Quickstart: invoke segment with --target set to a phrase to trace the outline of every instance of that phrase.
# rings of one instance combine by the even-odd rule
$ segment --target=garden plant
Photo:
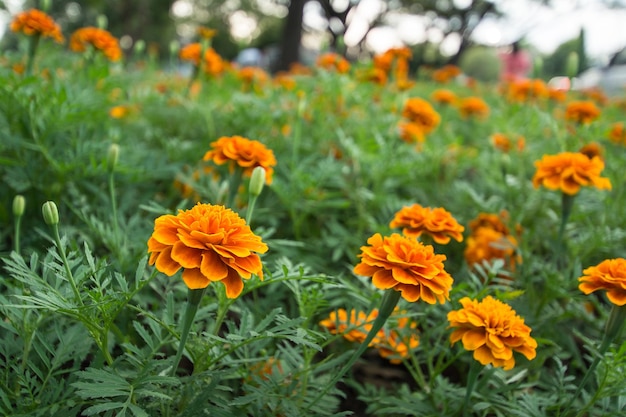
[[[626,344],[622,332],[626,311],[626,95],[608,97],[601,91],[555,91],[539,79],[478,82],[453,65],[409,72],[410,49],[400,47],[357,63],[331,52],[321,54],[315,65],[272,74],[258,68],[241,68],[221,58],[210,44],[215,32],[202,27],[195,43],[157,55],[140,50],[124,55],[116,36],[100,26],[66,34],[44,11],[30,10],[14,17],[10,28],[20,40],[20,49],[3,52],[0,66],[0,414],[10,416],[521,416],[620,416],[626,413]],[[162,62],[192,68],[185,75]]]

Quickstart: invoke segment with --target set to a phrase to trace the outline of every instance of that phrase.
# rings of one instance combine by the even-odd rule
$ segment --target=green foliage
[[[497,82],[500,76],[501,64],[499,59],[494,49],[493,48],[477,47],[473,47],[466,51],[463,55],[459,64],[464,73],[471,77],[483,82]]]

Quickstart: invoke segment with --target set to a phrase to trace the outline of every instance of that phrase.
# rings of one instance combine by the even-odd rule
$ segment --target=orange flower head
[[[516,263],[521,262],[521,258],[516,256],[517,244],[517,240],[512,236],[487,227],[479,227],[467,238],[464,253],[465,260],[470,267],[483,261],[492,261],[498,259],[504,260],[510,270],[514,270]]]
[[[594,186],[600,189],[611,190],[611,183],[608,178],[600,177],[601,172],[604,168],[604,163],[601,158],[597,157],[589,158],[584,154],[577,152],[565,152],[555,155],[544,155],[542,159],[534,163],[537,169],[532,180],[535,188],[541,185],[552,190],[560,190],[569,195],[573,195],[577,194],[582,186]]]
[[[402,232],[405,236],[413,238],[418,238],[424,233],[430,235],[438,244],[448,244],[451,238],[459,242],[463,241],[463,235],[464,227],[457,222],[448,211],[442,208],[437,208],[423,207],[417,203],[412,205],[404,207],[397,212],[394,217],[389,226],[392,228],[403,228]]]
[[[200,26],[197,28],[197,32],[200,38],[204,39],[209,40],[216,36],[217,32],[217,30],[216,29],[212,29],[204,26]]]
[[[123,118],[128,115],[130,111],[130,106],[120,105],[119,106],[115,106],[110,109],[109,111],[109,115],[110,117],[115,119],[119,119]]]
[[[503,234],[508,235],[509,233],[509,229],[505,223],[508,222],[509,214],[506,210],[502,210],[499,214],[487,213],[481,213],[474,219],[469,223],[469,227],[472,234],[474,234],[479,228],[486,227],[496,231]]]
[[[401,122],[399,125],[400,137],[404,142],[409,143],[415,143],[422,144],[425,140],[425,134],[423,128],[419,125],[415,123],[409,122]]]
[[[402,362],[402,359],[408,358],[411,351],[415,349],[419,346],[419,339],[417,331],[417,323],[412,321],[407,317],[403,317],[399,319],[395,328],[387,331],[383,330],[377,335],[374,347],[377,348],[380,356],[389,360],[391,364],[398,364]]]
[[[587,156],[587,157],[591,159],[594,157],[598,157],[604,161],[604,149],[599,143],[595,142],[591,142],[579,148],[578,152],[583,154]]]
[[[345,58],[338,54],[333,52],[322,53],[316,60],[316,65],[321,68],[328,70],[333,70],[339,73],[347,73],[350,69],[350,64]]]
[[[507,135],[500,133],[494,133],[490,138],[492,145],[497,149],[503,152],[509,152],[512,146],[511,141]]]
[[[444,105],[454,105],[457,101],[457,97],[455,93],[450,90],[444,89],[438,89],[433,92],[431,96],[432,100],[437,103]]]
[[[225,285],[227,298],[236,298],[243,290],[243,279],[250,279],[253,273],[263,280],[262,264],[258,253],[265,253],[268,249],[267,245],[256,235],[239,215],[223,206],[199,203],[189,210],[180,210],[177,215],[162,215],[155,220],[154,232],[148,241],[149,265],[155,265],[157,270],[171,277],[182,268],[182,279],[190,289],[206,288],[211,282],[220,281]]]
[[[548,90],[546,85],[541,79],[522,79],[520,80],[515,80],[508,84],[508,91],[507,95],[510,100],[516,102],[532,101],[546,97],[548,94]]]
[[[15,16],[10,25],[11,32],[20,32],[28,36],[38,36],[51,38],[61,44],[64,40],[60,27],[51,17],[44,12],[36,9],[31,9]]]
[[[101,52],[111,61],[116,61],[120,60],[122,56],[122,52],[117,39],[106,30],[94,27],[84,27],[75,31],[70,38],[70,50],[77,52],[85,52],[88,46],[92,46],[96,50]]]
[[[330,313],[329,317],[319,322],[319,325],[325,328],[332,334],[341,334],[348,341],[361,343],[366,339],[367,335],[371,329],[374,321],[378,315],[378,310],[374,309],[369,315],[362,311],[351,310],[349,316],[347,311],[341,308]],[[374,343],[374,339],[371,343],[370,344]]]
[[[432,73],[432,77],[434,81],[441,83],[446,83],[460,75],[462,73],[461,69],[457,66],[453,65],[446,65],[436,70]]]
[[[460,113],[463,118],[475,117],[484,119],[487,118],[490,112],[490,108],[482,98],[472,96],[461,99],[458,104],[458,108]]]
[[[625,126],[623,122],[617,122],[612,125],[610,130],[607,135],[610,140],[614,143],[619,144],[626,145],[626,131]]]
[[[229,164],[230,168],[233,169],[237,166],[241,167],[245,176],[250,177],[255,167],[260,166],[264,168],[266,172],[266,184],[271,185],[273,173],[273,168],[276,164],[276,160],[273,151],[267,148],[260,142],[239,136],[233,136],[231,137],[221,137],[210,145],[213,149],[205,153],[203,161],[211,161],[217,165]]]
[[[601,114],[600,110],[593,101],[574,101],[569,103],[566,107],[564,116],[566,120],[572,121],[581,124],[588,124],[597,119]]]
[[[461,340],[464,348],[469,351],[473,351],[473,357],[483,365],[491,364],[495,367],[502,367],[506,370],[512,369],[515,364],[514,352],[520,353],[530,360],[536,357],[537,341],[530,336],[531,330],[510,306],[488,295],[483,301],[472,300],[466,296],[459,301],[463,307],[459,310],[449,312],[447,317],[451,328],[455,328],[450,337],[451,345]]]
[[[188,61],[192,62],[196,66],[199,64],[202,47],[201,43],[192,43],[183,47],[179,52],[179,58],[184,61]]]
[[[626,259],[621,258],[603,260],[601,263],[583,270],[583,276],[578,279],[580,281],[579,288],[586,295],[598,290],[606,290],[609,301],[618,306],[622,306],[626,305]]]
[[[434,248],[430,245],[426,245],[414,239],[397,234],[393,234],[388,237],[383,237],[378,233],[369,238],[367,242],[370,246],[361,246],[360,263],[354,267],[354,274],[372,277],[373,285],[381,290],[392,289],[401,292],[404,299],[410,302],[414,302],[421,299],[430,304],[443,303],[449,299],[449,293],[454,279],[444,270],[445,255],[434,253]]]
[[[402,114],[402,116],[421,128],[423,133],[427,134],[434,130],[439,124],[441,120],[440,114],[436,112],[429,102],[421,98],[409,98],[405,103]]]

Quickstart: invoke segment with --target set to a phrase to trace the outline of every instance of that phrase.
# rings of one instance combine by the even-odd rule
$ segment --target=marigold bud
[[[97,25],[98,28],[102,29],[106,29],[108,25],[108,19],[106,15],[105,15],[102,14],[98,15],[96,19]]]
[[[255,196],[259,196],[263,189],[264,185],[266,181],[266,173],[264,167],[258,166],[253,169],[250,180],[249,187],[249,191],[251,195]]]
[[[21,195],[16,195],[13,200],[12,210],[15,217],[20,217],[23,215],[25,208],[25,198]]]
[[[114,143],[112,144],[111,144],[108,150],[107,157],[107,165],[109,169],[109,170],[113,171],[114,170],[118,160],[119,156],[119,145]]]
[[[56,205],[53,201],[48,201],[42,205],[42,212],[45,223],[49,225],[57,225],[59,222],[59,218],[58,209]]]
[[[567,58],[566,65],[566,72],[567,76],[571,78],[576,76],[578,74],[579,70],[579,57],[577,53],[575,52],[570,52],[570,53]]]
[[[145,50],[146,48],[146,44],[144,40],[140,39],[136,41],[134,45],[134,52],[138,54],[142,54]]]

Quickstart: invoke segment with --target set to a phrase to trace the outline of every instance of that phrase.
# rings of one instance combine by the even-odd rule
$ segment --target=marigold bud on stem
[[[115,144],[111,144],[108,150],[107,157],[107,165],[110,170],[114,170],[115,167],[117,163],[119,156],[119,145],[114,143]]]
[[[12,206],[13,213],[15,217],[20,217],[23,215],[25,208],[25,198],[21,195],[16,195],[14,198]]]
[[[56,205],[53,201],[48,201],[42,205],[42,212],[45,223],[49,225],[57,225],[59,222],[59,218],[58,209]]]
[[[264,168],[258,165],[252,172],[249,185],[249,191],[251,195],[255,196],[259,196],[263,189],[264,185],[266,181],[266,173]]]

